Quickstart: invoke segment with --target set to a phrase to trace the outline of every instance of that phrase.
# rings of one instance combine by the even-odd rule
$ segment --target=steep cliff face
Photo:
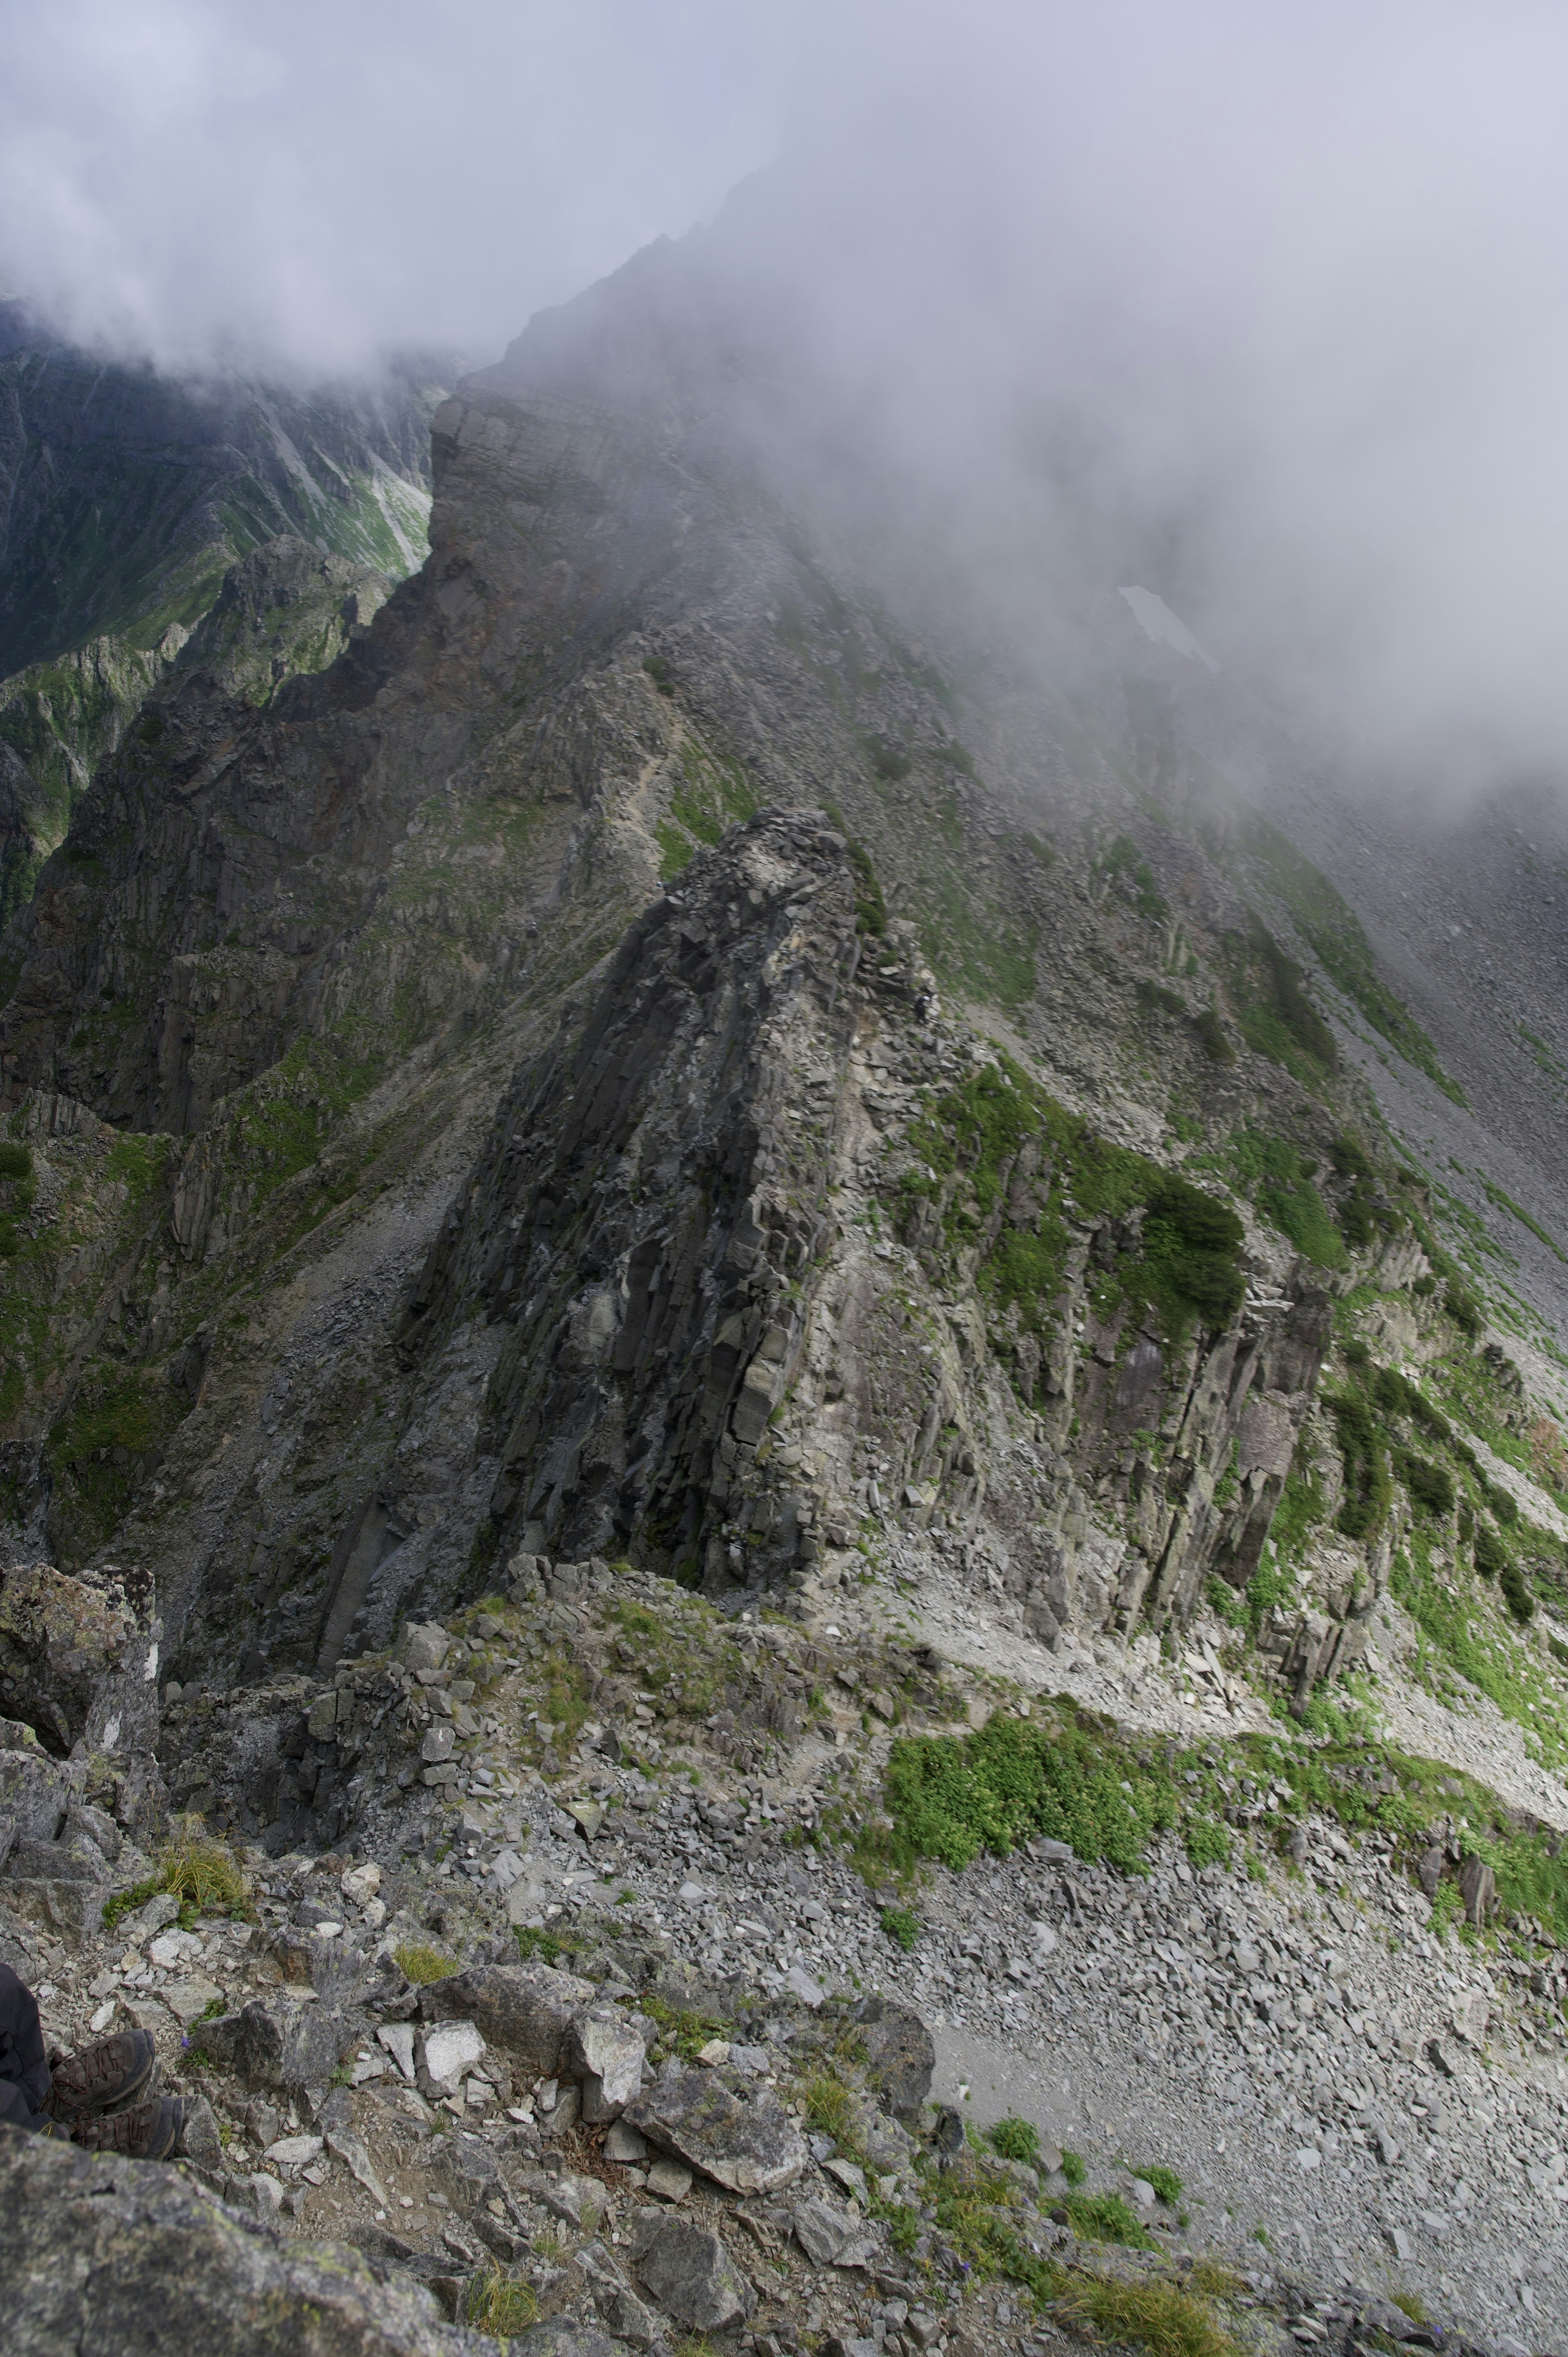
[[[755,374],[703,347],[685,277],[665,317],[659,256],[537,328],[437,414],[430,560],[372,615],[326,621],[349,641],[325,670],[274,683],[274,587],[315,558],[241,573],[92,782],[0,949],[7,1123],[26,1168],[2,1179],[7,1504],[24,1548],[151,1565],[179,1669],[268,1675],[334,1661],[407,1612],[480,1592],[519,1556],[627,1558],[734,1599],[763,1593],[810,1617],[937,1611],[1047,1648],[1195,1627],[1260,1653],[1298,1695],[1356,1658],[1389,1585],[1434,1558],[1484,1584],[1509,1408],[1436,1170],[1398,1152],[1375,1100],[1388,1067],[1414,1103],[1461,1111],[1445,1047],[1391,990],[1348,900],[1231,779],[1288,783],[1295,759],[1245,701],[1143,631],[1127,600],[1092,597],[1062,626],[1063,691],[871,592],[756,434]],[[1536,1497],[1532,1537],[1502,1543],[1519,1577],[1555,1578],[1550,1501]]]

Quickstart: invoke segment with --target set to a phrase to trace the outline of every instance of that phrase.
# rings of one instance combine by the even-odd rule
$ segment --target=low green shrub
[[[458,1970],[457,1962],[429,1944],[422,1943],[403,1943],[393,1949],[394,1959],[406,1980],[415,1986],[427,1985],[450,1976]]]
[[[882,1932],[906,1952],[911,1952],[917,1944],[920,1928],[918,1918],[908,1910],[896,1906],[887,1906],[881,1910],[880,1924]]]
[[[1039,2150],[1039,2134],[1031,2123],[1015,2115],[1007,2115],[984,2132],[986,2140],[1000,2157],[1031,2165],[1037,2163]]]
[[[179,1901],[179,1922],[188,1930],[201,1915],[223,1915],[238,1920],[253,1917],[253,1904],[243,1872],[227,1846],[208,1835],[200,1815],[188,1814],[179,1819],[156,1856],[153,1873],[129,1889],[114,1894],[102,1907],[102,1920],[109,1929],[160,1892],[166,1892]]]

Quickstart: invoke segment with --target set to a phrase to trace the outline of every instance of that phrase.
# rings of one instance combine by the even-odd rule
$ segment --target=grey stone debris
[[[592,2326],[564,2317],[548,2319],[510,2339],[505,2345],[513,2357],[620,2357],[614,2341]],[[463,2336],[463,2346],[476,2352],[495,2350],[499,2344],[472,2334]]]
[[[872,2245],[864,2218],[854,2210],[813,2195],[797,2201],[791,2214],[796,2237],[815,2266],[869,2266]]]

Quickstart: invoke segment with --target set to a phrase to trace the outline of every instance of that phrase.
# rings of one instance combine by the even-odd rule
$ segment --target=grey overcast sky
[[[776,156],[800,317],[823,386],[858,408],[983,552],[986,529],[1052,529],[1049,503],[1031,505],[1042,456],[1108,508],[1179,525],[1182,609],[1202,637],[1314,684],[1396,737],[1475,735],[1519,758],[1568,761],[1568,12],[1560,0],[0,0],[0,273],[76,334],[186,367],[221,353],[251,366],[349,371],[397,347],[452,347],[486,361],[542,305],[559,302],[650,239],[714,217],[728,188]]]

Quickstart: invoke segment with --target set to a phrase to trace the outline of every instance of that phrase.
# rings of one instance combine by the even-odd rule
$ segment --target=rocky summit
[[[140,2025],[187,2107],[182,2157],[156,2166],[5,2132],[17,2350],[641,2351],[997,2357],[1104,2341],[1170,2357],[1416,2348],[1530,2357],[1568,2334],[1568,1387],[1560,815],[1522,795],[1443,824],[1377,796],[1206,656],[1152,588],[1085,575],[1018,614],[921,547],[870,451],[832,499],[800,457],[804,368],[749,285],[744,210],[547,316],[434,411],[422,554],[423,389],[288,414],[314,456],[279,488],[282,412],[252,393],[220,463],[171,390],[128,377],[90,436],[70,354],[11,352],[13,534],[0,553],[0,1953],[37,1988],[55,2045]],[[78,483],[139,483],[154,430],[182,448],[188,504],[100,497],[91,555]],[[210,474],[243,465],[257,528],[221,541]]]

